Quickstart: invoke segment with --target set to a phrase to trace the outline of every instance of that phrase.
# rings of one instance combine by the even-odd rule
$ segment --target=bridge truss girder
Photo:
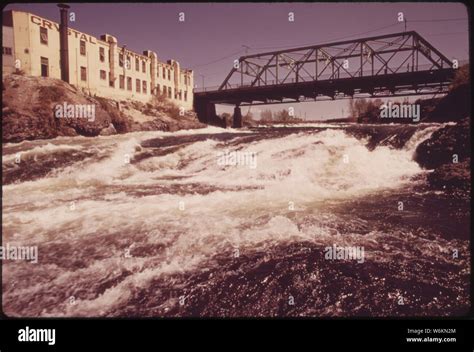
[[[223,83],[219,87],[218,91],[240,88],[275,86],[291,83],[299,83],[348,78],[373,77],[400,73],[438,70],[452,68],[452,62],[415,31],[405,32],[318,45],[295,48],[244,56],[238,58],[238,64],[229,73]]]

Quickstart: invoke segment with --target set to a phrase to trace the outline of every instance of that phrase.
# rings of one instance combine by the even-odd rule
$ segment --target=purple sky
[[[155,51],[161,60],[173,58],[179,61],[183,67],[194,69],[196,84],[201,87],[203,74],[205,86],[219,85],[232,67],[233,60],[246,53],[244,45],[249,46],[248,54],[295,46],[324,43],[334,40],[350,39],[388,33],[403,31],[403,24],[397,24],[397,12],[403,12],[407,19],[407,29],[417,31],[449,58],[468,59],[468,19],[467,10],[463,4],[447,3],[265,3],[158,4],[146,3],[122,4],[71,4],[71,9],[76,15],[76,21],[69,25],[76,29],[97,36],[106,32],[118,38],[120,44],[138,52],[148,49]],[[340,117],[343,109],[347,112],[347,100],[333,102],[303,103],[295,105],[296,112],[309,118]],[[59,10],[55,4],[12,4],[4,9],[16,9],[31,12],[59,22]],[[178,21],[178,12],[185,12],[185,23]],[[289,22],[287,16],[290,11],[295,13],[295,22]],[[285,105],[274,105],[272,109],[285,109]],[[251,111],[258,114],[259,107],[253,107]]]

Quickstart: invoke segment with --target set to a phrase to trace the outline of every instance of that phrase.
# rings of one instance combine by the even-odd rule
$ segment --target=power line
[[[236,55],[244,51],[244,49],[240,49],[239,51],[233,53],[226,56],[212,61],[207,63],[196,65],[191,67],[191,69],[194,69],[200,67],[206,66],[224,60],[228,58]]]
[[[270,47],[260,47],[252,48],[248,46],[244,45],[245,49],[240,49],[240,50],[228,55],[212,61],[202,64],[197,65],[190,67],[193,69],[210,65],[229,58],[245,51],[246,54],[249,49],[255,50],[270,49],[280,49],[293,47],[298,46],[312,45],[314,42],[310,43],[295,45],[276,46]],[[398,22],[385,26],[380,27],[370,30],[363,32],[356,33],[346,36],[330,39],[330,41],[340,40],[350,38],[356,36],[372,33],[378,31],[396,26],[404,22]],[[414,20],[406,21],[411,23],[432,22],[439,22],[462,21],[467,20],[467,18],[450,18],[446,19],[420,20]]]
[[[329,40],[330,41],[341,40],[349,38],[356,36],[372,33],[378,31],[396,26],[405,22],[397,22],[392,24],[385,26],[380,27],[370,30],[363,32],[356,33],[346,36],[334,38]],[[410,23],[427,22],[441,22],[456,21],[467,20],[467,18],[450,18],[446,19],[422,20],[411,20],[406,22]],[[251,48],[256,50],[267,49],[273,49],[288,48],[292,47],[310,45],[314,44],[314,42],[308,43],[296,45],[292,44],[292,45],[279,46],[267,47],[261,47]]]
[[[451,35],[466,34],[466,35],[469,33],[465,32],[451,32],[449,33],[440,33],[432,34],[428,34],[427,37],[438,36]]]
[[[357,36],[366,34],[385,29],[398,25],[402,22],[398,22],[393,24],[373,29],[368,31],[357,33],[352,34],[347,36],[334,38],[327,41],[333,41],[345,39],[350,38],[354,36]],[[293,47],[300,46],[311,45],[315,43],[314,42],[310,43],[295,45],[295,44],[283,46],[268,47],[264,47],[252,48],[257,50],[264,49],[276,49]]]
[[[424,20],[411,20],[408,22],[441,22],[458,21],[463,21],[468,19],[466,18],[453,18],[449,19],[442,19]]]

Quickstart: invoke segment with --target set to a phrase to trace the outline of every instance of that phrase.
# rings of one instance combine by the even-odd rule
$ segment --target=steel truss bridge
[[[233,126],[240,128],[242,124],[240,106],[286,103],[325,100],[332,100],[355,97],[386,97],[446,93],[455,71],[451,61],[414,30],[400,33],[390,34],[318,45],[308,46],[243,56],[236,60],[232,69],[219,87],[194,90],[194,107],[200,121],[211,124],[222,125],[222,120],[216,116],[215,104],[235,104]]]

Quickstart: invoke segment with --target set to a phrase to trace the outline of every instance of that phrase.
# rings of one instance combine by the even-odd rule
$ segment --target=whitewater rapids
[[[8,260],[3,263],[3,311],[10,316],[246,316],[443,315],[460,314],[468,309],[468,240],[448,234],[442,224],[432,225],[430,216],[436,209],[448,219],[451,214],[441,195],[424,188],[426,172],[412,159],[415,148],[441,126],[434,124],[415,128],[399,149],[389,142],[396,134],[390,134],[374,148],[367,148],[367,138],[356,137],[342,128],[312,128],[278,131],[232,131],[214,128],[174,133],[144,132],[95,138],[75,137],[3,145],[3,244],[38,247],[38,264]],[[365,247],[365,264],[324,261],[322,249],[332,245]],[[216,160],[223,151],[256,155],[257,167],[245,165],[221,165]],[[407,207],[402,216],[398,208],[400,200]],[[296,299],[294,306],[287,305],[289,295]],[[460,257],[452,259],[452,249],[458,249]]]

